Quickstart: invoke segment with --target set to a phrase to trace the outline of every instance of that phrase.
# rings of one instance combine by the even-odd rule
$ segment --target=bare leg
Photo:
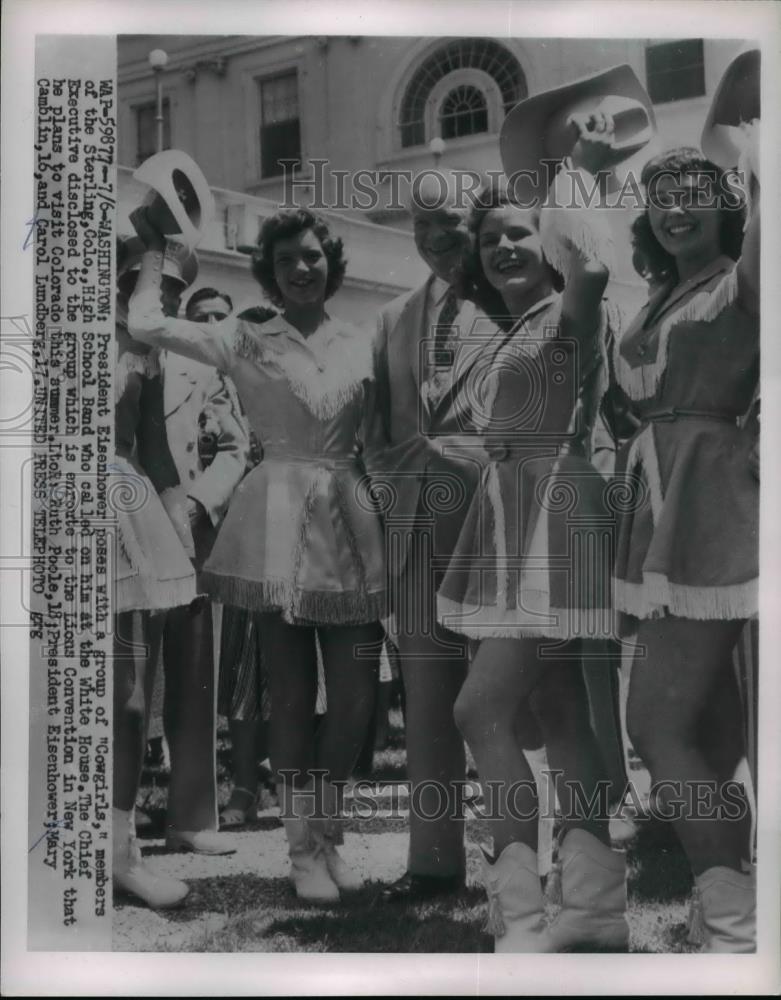
[[[551,770],[562,772],[556,787],[564,823],[564,831],[575,828],[584,829],[606,844],[610,844],[608,818],[611,784],[608,778],[601,749],[592,727],[589,700],[580,659],[546,660],[542,665],[542,673],[533,697],[533,705],[538,715],[544,738]],[[613,669],[610,665],[604,664],[604,670]]]
[[[719,776],[704,752],[699,740],[698,725],[702,713],[716,686],[724,678],[725,660],[730,657],[743,625],[741,621],[697,621],[666,617],[641,623],[637,643],[645,649],[645,657],[638,655],[633,666],[628,708],[628,726],[632,742],[646,763],[654,783],[665,781],[675,783],[660,794],[661,803],[672,815],[676,793],[685,799],[684,807],[672,821],[696,876],[717,865],[739,870],[744,836],[741,823],[717,817],[718,810],[725,805],[718,786]],[[690,802],[695,782],[712,783],[718,787],[697,818],[693,818]]]
[[[510,843],[521,842],[537,851],[537,794],[532,773],[519,746],[524,737],[518,732],[520,715],[528,706],[528,699],[540,679],[541,667],[536,658],[536,641],[497,639],[486,639],[480,644],[469,673],[456,701],[454,712],[456,723],[472,751],[483,787],[487,810],[493,818],[494,853],[498,857]]]

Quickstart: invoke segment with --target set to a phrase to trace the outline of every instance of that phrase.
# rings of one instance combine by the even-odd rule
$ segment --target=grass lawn
[[[467,817],[468,886],[461,893],[434,902],[412,906],[386,906],[377,899],[380,887],[404,871],[407,842],[406,800],[402,799],[391,818],[351,819],[346,822],[344,855],[359,867],[367,881],[366,889],[346,897],[338,907],[301,906],[287,880],[286,847],[280,821],[271,807],[263,812],[256,823],[232,835],[237,847],[235,855],[214,858],[166,852],[162,838],[168,773],[163,766],[145,768],[140,799],[156,824],[142,846],[152,865],[186,880],[192,888],[184,908],[157,914],[118,896],[115,902],[114,941],[115,950],[214,952],[418,952],[467,953],[492,951],[492,938],[482,932],[487,906],[479,880],[481,855],[478,844],[490,844],[489,823],[474,817]],[[636,836],[628,843],[631,952],[682,952],[694,950],[685,941],[685,922],[692,879],[686,860],[669,826],[650,820],[639,821]],[[400,718],[396,715],[388,749],[375,753],[372,782],[404,781],[405,757]],[[218,752],[219,802],[226,802],[230,789],[228,743],[221,733]]]

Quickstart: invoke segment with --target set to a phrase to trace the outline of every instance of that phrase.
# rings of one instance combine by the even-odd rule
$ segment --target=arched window
[[[441,105],[439,117],[442,139],[449,139],[476,134],[488,131],[488,116],[486,98],[476,86],[462,85],[455,88],[447,95]]]
[[[432,93],[449,82],[445,79],[453,73],[459,86],[449,87],[438,111],[442,138],[451,138],[494,130],[484,89],[475,83],[464,84],[464,71],[478,71],[476,75],[488,80],[497,92],[502,114],[506,112],[527,95],[526,81],[519,63],[509,50],[492,39],[460,38],[443,44],[430,54],[412,76],[402,98],[399,117],[401,147],[406,148],[424,144],[432,135],[431,119],[427,112]]]

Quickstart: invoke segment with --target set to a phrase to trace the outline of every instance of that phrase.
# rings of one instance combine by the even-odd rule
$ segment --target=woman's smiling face
[[[676,258],[707,257],[718,254],[720,247],[720,212],[717,206],[717,192],[713,183],[704,174],[689,173],[681,175],[660,174],[649,187],[648,217],[654,235],[665,251]]]
[[[311,305],[324,300],[328,273],[328,264],[321,243],[312,229],[306,229],[294,235],[277,239],[273,247],[274,277],[283,299],[287,303],[298,305]]]
[[[538,227],[538,212],[509,204],[492,209],[483,220],[479,231],[478,246],[481,265],[486,278],[505,298],[506,293],[527,295],[541,283],[550,279],[549,267],[544,259]]]

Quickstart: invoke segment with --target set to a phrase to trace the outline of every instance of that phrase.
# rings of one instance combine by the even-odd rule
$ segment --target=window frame
[[[257,64],[244,70],[241,75],[244,95],[245,151],[244,189],[250,193],[254,192],[261,196],[266,187],[271,189],[283,182],[283,174],[263,178],[261,167],[261,124],[262,120],[261,83],[265,80],[295,71],[297,75],[299,100],[299,123],[301,167],[294,170],[295,177],[306,177],[308,173],[307,141],[307,122],[304,114],[305,106],[301,99],[302,90],[306,77],[306,62],[302,54],[292,58],[288,57]]]

